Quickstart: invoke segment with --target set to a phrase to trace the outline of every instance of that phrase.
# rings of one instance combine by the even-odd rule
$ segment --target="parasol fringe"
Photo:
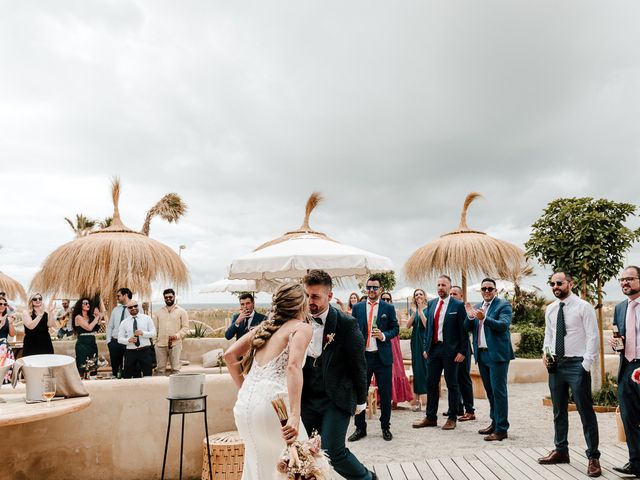
[[[471,203],[476,199],[482,197],[481,193],[474,192],[470,192],[467,196],[464,203],[463,208],[460,219],[459,230],[469,230],[466,220],[467,215],[467,211]]]
[[[305,215],[303,223],[299,230],[310,231],[309,219],[312,212],[318,205],[323,199],[322,195],[318,192],[313,192],[307,201],[305,209]]]

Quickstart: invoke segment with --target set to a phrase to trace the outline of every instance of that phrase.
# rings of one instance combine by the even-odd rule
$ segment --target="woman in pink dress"
[[[398,403],[413,401],[413,392],[405,371],[402,355],[399,336],[391,338],[392,354],[393,359],[392,370],[392,408],[397,408]],[[381,300],[393,304],[392,297],[389,292],[384,292],[381,296]]]

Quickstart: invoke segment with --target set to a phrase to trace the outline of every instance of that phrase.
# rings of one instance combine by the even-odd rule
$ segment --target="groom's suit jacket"
[[[335,405],[353,415],[357,405],[366,404],[368,391],[367,378],[367,366],[364,354],[364,341],[355,318],[329,305],[329,310],[324,328],[322,353],[319,358],[322,363],[323,376],[326,394]],[[302,387],[305,388],[306,381]]]

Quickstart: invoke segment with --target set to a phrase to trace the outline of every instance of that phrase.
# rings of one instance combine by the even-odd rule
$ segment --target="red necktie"
[[[370,309],[368,317],[368,332],[366,344],[366,348],[368,348],[369,347],[371,335],[372,321],[374,309],[378,303],[377,301],[373,303],[369,302]]]
[[[443,301],[441,298],[435,313],[434,320],[434,327],[433,344],[437,344],[439,340],[438,336],[439,328],[439,317],[442,305],[443,305]]]

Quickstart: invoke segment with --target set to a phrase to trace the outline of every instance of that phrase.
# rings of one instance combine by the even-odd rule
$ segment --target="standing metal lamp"
[[[208,430],[207,415],[207,407],[206,405],[207,395],[203,395],[187,398],[166,397],[169,401],[169,415],[162,470],[161,479],[164,480],[165,476],[165,470],[172,416],[178,414],[182,414],[181,431],[180,456],[180,469],[179,478],[182,480],[183,449],[184,439],[184,431],[185,415],[193,413],[204,413],[204,418],[205,432],[207,444],[207,451],[209,459],[209,479],[213,480],[212,475],[212,471]]]

